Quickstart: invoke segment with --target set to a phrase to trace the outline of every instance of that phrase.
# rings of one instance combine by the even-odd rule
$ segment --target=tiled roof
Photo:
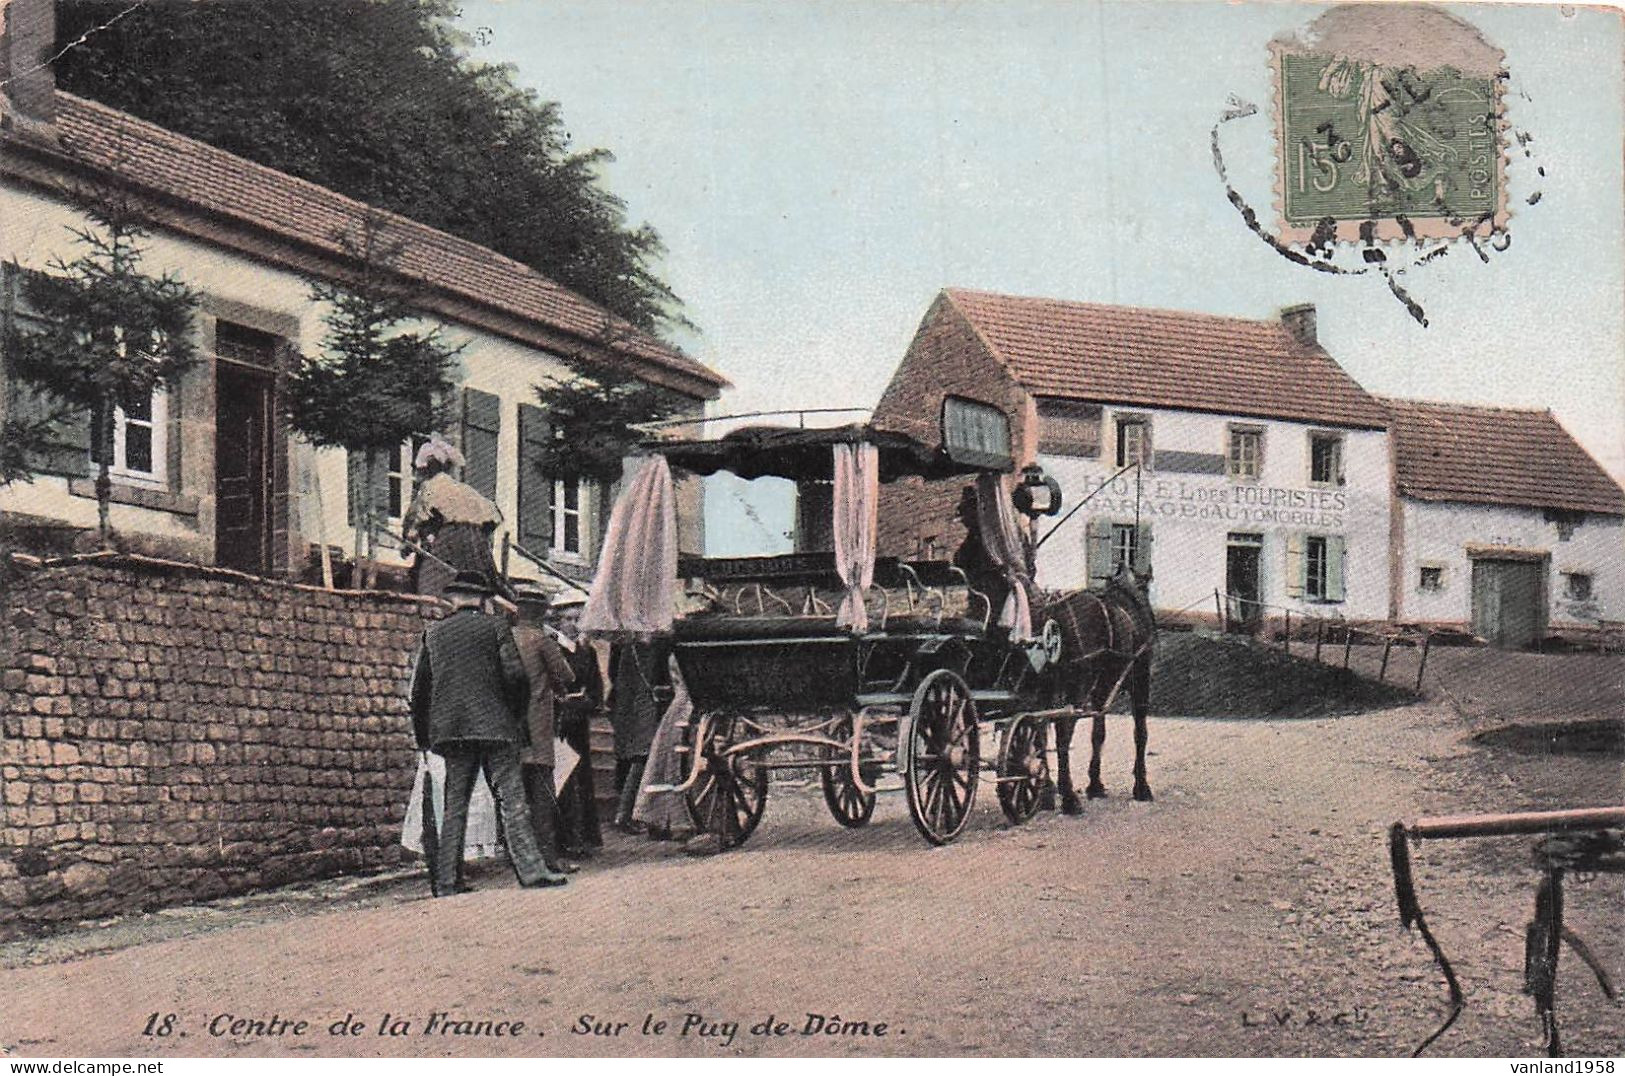
[[[1385,399],[1393,418],[1391,433],[1395,444],[1397,486],[1400,494],[1419,499],[1555,508],[1625,515],[1625,493],[1548,411],[1516,409]]]
[[[1388,424],[1384,410],[1320,347],[1300,345],[1280,322],[1006,295],[950,288],[946,294],[1015,378],[1031,393],[1091,401],[1284,419],[1361,428],[1383,428]]]
[[[56,125],[68,150],[87,163],[188,204],[330,254],[343,254],[335,236],[354,229],[369,211],[363,203],[94,102],[58,92]],[[384,241],[401,246],[398,268],[408,276],[463,299],[595,343],[609,337],[615,350],[714,386],[727,386],[728,380],[681,351],[611,315],[602,308],[522,264],[480,246],[394,213],[381,213]]]

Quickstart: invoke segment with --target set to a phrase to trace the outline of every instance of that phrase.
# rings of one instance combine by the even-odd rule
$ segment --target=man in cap
[[[554,636],[543,626],[551,603],[548,592],[535,582],[520,582],[514,587],[519,619],[512,632],[531,685],[527,713],[530,743],[520,751],[523,779],[532,819],[544,858],[551,870],[573,874],[578,865],[559,858],[558,846],[559,808],[554,789],[555,739],[556,731],[555,712],[557,703],[575,683],[574,674]]]
[[[504,839],[521,886],[562,885],[566,877],[547,868],[531,822],[521,775],[519,749],[529,740],[525,717],[530,682],[507,622],[481,609],[492,591],[481,576],[465,572],[444,590],[454,610],[424,631],[409,692],[418,748],[443,755],[446,765],[443,820],[430,881],[436,897],[456,893],[470,797],[476,775],[483,770],[504,822]]]

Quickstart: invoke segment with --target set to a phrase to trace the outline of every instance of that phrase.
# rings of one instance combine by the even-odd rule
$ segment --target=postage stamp
[[[1277,128],[1277,191],[1281,240],[1285,242],[1455,238],[1462,235],[1487,236],[1507,228],[1504,128],[1500,88],[1505,76],[1504,54],[1465,21],[1443,11],[1411,5],[1353,5],[1330,11],[1312,24],[1303,36],[1271,42]]]

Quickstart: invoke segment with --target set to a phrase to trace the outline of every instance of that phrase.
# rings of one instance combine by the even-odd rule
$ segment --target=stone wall
[[[1036,454],[1036,414],[1029,396],[995,358],[969,322],[945,294],[932,304],[873,413],[874,426],[906,433],[934,448],[942,444],[941,422],[944,398],[958,396],[994,406],[1009,418],[1013,452],[1018,466],[1033,460]],[[975,484],[973,475],[928,482],[914,476],[881,486],[877,531],[878,554],[925,559],[951,559],[967,537],[961,513],[964,492]]]
[[[44,929],[56,923],[150,908],[404,861],[398,838],[412,779],[414,750],[405,692],[413,649],[426,619],[438,616],[438,605],[398,594],[332,592],[138,557],[98,555],[0,570],[0,756],[0,937]]]

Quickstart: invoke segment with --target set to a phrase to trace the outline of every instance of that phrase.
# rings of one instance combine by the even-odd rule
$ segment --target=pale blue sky
[[[1432,324],[1418,327],[1377,278],[1327,277],[1289,264],[1245,230],[1211,164],[1208,133],[1232,94],[1260,105],[1261,114],[1225,125],[1222,145],[1237,189],[1272,221],[1268,39],[1308,24],[1323,7],[1293,4],[1013,2],[777,2],[465,0],[463,27],[492,29],[479,58],[516,64],[521,82],[560,103],[576,146],[613,149],[605,181],[666,238],[665,273],[703,333],[681,343],[736,382],[724,409],[873,404],[935,293],[944,285],[1266,318],[1289,303],[1316,302],[1322,343],[1364,386],[1379,393],[1551,409],[1616,477],[1625,478],[1625,276],[1621,26],[1618,15],[1580,8],[1451,5],[1508,56],[1507,120],[1528,133],[1545,178],[1519,156],[1509,167],[1513,245],[1486,264],[1461,249],[1407,277]]]

